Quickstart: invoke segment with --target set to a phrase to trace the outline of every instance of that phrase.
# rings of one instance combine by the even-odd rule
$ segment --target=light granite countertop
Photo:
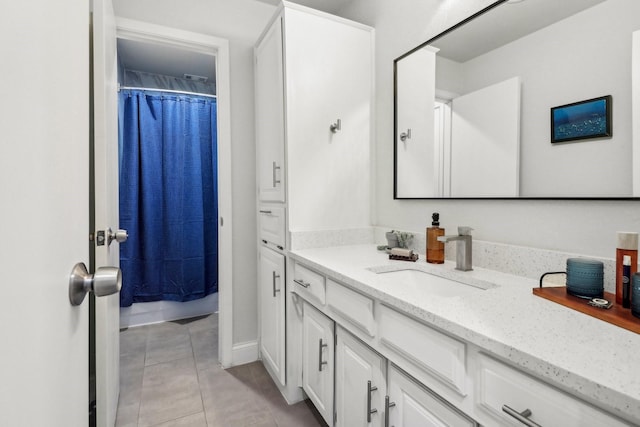
[[[640,335],[586,315],[533,295],[531,289],[539,285],[535,280],[475,267],[472,272],[455,271],[455,263],[447,262],[442,265],[427,264],[422,257],[415,263],[389,260],[384,252],[377,251],[374,244],[298,250],[290,252],[291,258],[386,304],[509,361],[520,368],[580,398],[632,422],[640,424]],[[489,282],[498,286],[464,296],[440,297],[432,295],[424,286],[408,283],[399,286],[383,274],[377,274],[368,268],[392,265],[413,268],[456,280],[481,283]]]

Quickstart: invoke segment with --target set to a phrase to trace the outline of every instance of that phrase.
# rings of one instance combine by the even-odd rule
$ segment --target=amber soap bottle
[[[426,249],[426,261],[429,263],[440,264],[444,263],[445,255],[444,243],[437,240],[438,236],[444,236],[445,230],[439,227],[439,213],[432,213],[432,226],[426,229],[427,238]]]
[[[630,273],[629,278],[633,277],[633,274],[637,271],[638,261],[638,233],[634,232],[618,232],[617,236],[618,242],[616,252],[616,304],[623,304],[624,274],[624,256],[630,256]]]

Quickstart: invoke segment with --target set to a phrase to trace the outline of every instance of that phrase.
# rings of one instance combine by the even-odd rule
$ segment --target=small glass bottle
[[[439,227],[439,213],[432,213],[432,226],[426,229],[427,238],[426,249],[426,262],[431,263],[440,264],[444,263],[445,257],[445,248],[444,243],[437,240],[438,236],[444,236],[445,230]]]
[[[616,253],[616,304],[623,304],[624,276],[624,257],[629,255],[630,259],[630,277],[637,271],[638,259],[638,233],[632,232],[617,232],[618,242]]]

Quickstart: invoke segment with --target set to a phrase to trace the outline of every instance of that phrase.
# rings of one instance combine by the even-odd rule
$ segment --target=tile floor
[[[310,403],[302,402],[291,406],[286,403],[261,363],[257,362],[224,370],[218,364],[217,313],[208,316],[126,329],[120,332],[121,358],[121,386],[116,427],[238,427],[242,426],[263,427],[291,427],[326,426]]]

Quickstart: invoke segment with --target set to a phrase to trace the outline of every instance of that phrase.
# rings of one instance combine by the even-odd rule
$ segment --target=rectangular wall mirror
[[[640,0],[500,0],[396,59],[394,63],[395,110],[394,171],[394,199],[454,198],[631,199],[640,196],[637,182],[640,166],[633,159],[640,156],[640,148],[634,148],[633,120],[640,120],[640,110],[632,114],[633,104],[639,107],[640,77],[640,66]],[[552,143],[550,111],[554,107],[610,96],[611,132],[601,137]]]

